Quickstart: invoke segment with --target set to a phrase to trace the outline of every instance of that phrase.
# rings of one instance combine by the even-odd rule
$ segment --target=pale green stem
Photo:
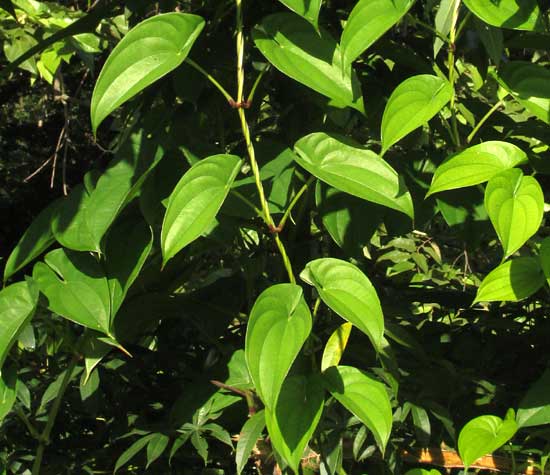
[[[491,116],[491,115],[499,109],[504,103],[504,98],[500,100],[499,100],[485,115],[476,125],[472,131],[468,136],[466,140],[468,144],[471,142],[480,129],[484,124]]]
[[[310,177],[307,181],[296,194],[289,205],[279,223],[278,227],[279,231],[283,230],[286,223],[289,218],[292,211],[295,206],[298,202],[302,195],[306,192],[308,188],[315,179],[315,177]]]
[[[452,93],[450,101],[451,121],[451,125],[455,143],[460,147],[460,139],[456,115],[456,99],[455,82],[456,78],[455,55],[457,32],[456,28],[461,2],[461,0],[456,0],[453,6],[451,26],[449,37],[448,62],[449,75],[448,78],[452,88]]]
[[[269,68],[267,67],[261,71],[258,75],[253,85],[248,97],[247,101],[250,105],[252,103],[255,93],[259,84],[260,84],[261,80]]]
[[[229,103],[233,103],[235,102],[233,98],[225,88],[210,74],[194,61],[189,58],[188,57],[185,61],[192,67],[199,72],[209,80],[224,96]]]

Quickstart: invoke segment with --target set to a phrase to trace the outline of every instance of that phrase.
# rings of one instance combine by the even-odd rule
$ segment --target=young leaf
[[[199,16],[181,13],[165,13],[150,18],[138,24],[122,39],[110,54],[100,74],[94,89],[91,104],[91,120],[94,133],[105,118],[118,107],[141,91],[179,66],[186,58],[193,44],[204,27],[205,21]]]
[[[256,45],[269,62],[284,74],[335,101],[335,105],[340,107],[349,106],[364,112],[359,82],[355,73],[350,66],[344,67],[339,46],[330,33],[322,28],[318,31],[305,20],[296,15],[288,13],[278,13],[265,17],[262,21],[253,31],[253,38]]]
[[[294,148],[297,154],[295,158],[297,163],[319,179],[340,190],[358,197],[399,211],[412,218],[414,214],[412,199],[404,184],[395,170],[386,162],[374,152],[361,148],[357,144],[338,136],[333,136],[322,133],[314,133],[302,138],[296,143]]]
[[[251,311],[247,328],[245,346],[245,355],[251,377],[254,383],[258,394],[267,408],[274,409],[283,382],[291,366],[308,336],[311,330],[312,322],[311,314],[302,294],[302,290],[299,286],[292,284],[278,284],[268,288],[259,295]]]
[[[501,86],[510,93],[517,101],[538,118],[547,124],[550,124],[550,72],[547,67],[524,61],[509,61],[500,69],[497,79]]]
[[[322,0],[280,0],[280,2],[312,24],[317,30],[318,27],[318,18],[322,2]]]
[[[499,417],[488,415],[484,415],[471,420],[464,426],[459,435],[458,442],[458,449],[466,470],[478,459],[484,455],[490,454],[511,439],[517,430],[517,425],[515,421],[510,419],[503,420]]]
[[[17,371],[12,367],[8,368],[0,369],[0,425],[5,417],[9,414],[17,398],[17,393],[16,389],[17,385]]]
[[[300,375],[287,377],[282,387],[274,412],[266,408],[265,413],[265,419],[271,442],[274,448],[297,475],[299,466],[305,449],[319,422],[322,413],[325,393],[323,385],[318,375],[307,376]]]
[[[170,196],[167,209],[162,227],[161,242],[164,264],[187,245],[199,237],[211,224],[223,203],[240,168],[242,162],[240,158],[233,155],[221,154],[208,157],[195,164],[183,175]]]
[[[103,270],[93,255],[61,249],[57,249],[47,254],[44,259],[45,263],[40,262],[34,265],[33,278],[37,283],[41,292],[48,298],[48,308],[59,315],[89,328],[108,334],[110,333],[110,296],[108,282]]]
[[[391,432],[392,422],[392,410],[390,401],[384,385],[356,368],[347,366],[334,366],[327,369],[323,374],[327,389],[341,404],[364,423],[373,434],[380,449],[384,453]]]
[[[4,282],[12,275],[41,254],[55,241],[51,228],[50,223],[56,209],[59,204],[58,199],[42,211],[39,214],[33,221],[9,256],[4,269]]]
[[[32,317],[36,309],[38,298],[38,289],[31,280],[28,282],[19,282],[6,287],[0,291],[0,369],[1,369],[7,354],[21,331]]]
[[[139,453],[149,442],[157,434],[149,434],[142,437],[136,441],[127,449],[123,452],[117,460],[115,466],[113,473],[115,473],[123,466],[127,463]]]
[[[517,251],[528,239],[536,233],[540,226],[544,212],[544,197],[542,189],[536,179],[530,176],[524,176],[520,169],[514,168],[505,171],[495,176],[489,181],[485,191],[485,206],[491,221],[503,246],[505,258]]]
[[[377,351],[380,349],[384,332],[384,319],[379,299],[375,289],[366,275],[353,264],[339,259],[331,258],[321,258],[308,263],[300,276],[303,280],[316,288],[320,297],[332,310],[366,334]]]
[[[550,424],[550,369],[547,369],[541,377],[529,389],[521,401],[517,412],[516,419],[519,427],[529,427]]]
[[[147,445],[147,460],[146,469],[156,460],[160,457],[166,448],[168,444],[170,439],[167,435],[160,433],[156,433],[149,441]]]
[[[479,287],[475,299],[473,303],[481,302],[500,301],[519,301],[528,297],[535,293],[545,283],[545,277],[538,260],[530,257],[520,257],[505,262],[493,270],[484,278]]]
[[[464,0],[465,4],[472,13],[485,22],[493,26],[510,29],[534,31],[544,31],[543,20],[536,0],[501,0],[495,2],[484,0]]]
[[[399,21],[413,5],[414,0],[360,0],[354,7],[348,18],[343,31],[341,39],[341,44],[342,54],[346,65],[350,64],[356,59],[387,31]]]
[[[325,371],[329,367],[338,365],[341,359],[347,344],[352,327],[352,323],[346,322],[337,328],[328,339],[322,356],[321,371]]]
[[[434,116],[450,101],[452,94],[452,87],[449,82],[436,76],[425,74],[421,74],[407,79],[397,86],[391,95],[387,103],[383,114],[381,127],[382,155],[394,144],[413,131],[427,122]]]
[[[467,187],[482,183],[489,180],[500,172],[507,170],[527,161],[527,155],[518,147],[510,143],[499,141],[488,141],[483,143],[467,148],[447,158],[435,171],[430,188],[426,196],[443,191]]]
[[[249,459],[251,453],[265,426],[265,414],[264,410],[261,410],[248,419],[241,430],[237,444],[236,453],[235,458],[236,456],[237,475],[241,474]]]

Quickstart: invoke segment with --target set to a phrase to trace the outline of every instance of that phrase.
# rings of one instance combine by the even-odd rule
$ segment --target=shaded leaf
[[[346,322],[338,327],[331,335],[326,343],[322,357],[321,367],[321,371],[325,371],[329,367],[338,365],[345,350],[352,328],[352,323]]]
[[[157,433],[148,441],[147,448],[147,462],[146,469],[156,460],[160,457],[166,448],[169,442],[169,437],[166,435],[161,433]]]
[[[252,451],[257,441],[260,437],[265,427],[265,414],[264,410],[260,410],[246,421],[240,433],[236,450],[236,458],[237,474],[240,475],[245,467]]]
[[[0,370],[0,425],[5,417],[9,414],[17,398],[17,373],[14,367],[4,368]]]
[[[280,2],[299,15],[308,21],[316,28],[318,27],[318,19],[320,8],[321,8],[322,0],[280,0]]]
[[[113,474],[115,473],[123,466],[136,456],[149,442],[157,434],[148,434],[134,442],[131,446],[122,453],[117,460],[115,466]]]
[[[520,402],[516,417],[516,420],[519,427],[529,427],[541,425],[550,424],[550,369],[547,369],[540,378],[533,384]]]

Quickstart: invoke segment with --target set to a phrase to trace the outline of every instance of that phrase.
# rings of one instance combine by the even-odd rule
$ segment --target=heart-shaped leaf
[[[338,400],[342,405],[363,422],[373,434],[380,449],[384,452],[391,432],[392,424],[392,409],[388,394],[383,384],[354,367],[344,366],[333,366],[326,370],[323,375],[326,386],[334,398]]]
[[[241,430],[237,444],[236,452],[236,456],[237,475],[241,474],[249,459],[251,453],[265,427],[265,410],[261,410],[250,417],[246,422]]]
[[[322,133],[313,133],[299,140],[295,145],[297,163],[319,179],[340,190],[358,197],[402,212],[412,218],[414,214],[412,199],[404,184],[395,170],[386,162],[374,152],[361,148],[357,144],[338,136],[333,136]]]
[[[368,336],[375,348],[379,351],[384,332],[384,319],[379,299],[375,289],[367,276],[353,264],[339,259],[331,258],[321,258],[308,263],[300,276],[303,280],[316,288],[321,299],[334,311],[343,318],[351,323]]]
[[[497,416],[487,415],[483,415],[471,420],[464,426],[459,435],[458,442],[458,449],[466,471],[478,459],[486,454],[490,454],[510,440],[517,431],[517,425],[515,421],[511,419],[503,420]]]
[[[322,28],[318,31],[305,20],[296,15],[289,13],[279,13],[265,17],[259,25],[253,30],[253,38],[256,45],[269,62],[284,74],[335,101],[333,105],[341,107],[349,106],[363,112],[362,96],[358,79],[351,67],[344,67],[339,46],[330,33]]]
[[[449,82],[436,76],[425,74],[421,74],[407,79],[397,86],[391,95],[387,103],[383,114],[381,127],[382,155],[394,144],[414,130],[426,123],[434,116],[450,101],[452,94],[452,87]]]
[[[103,269],[93,255],[61,249],[57,249],[47,254],[42,262],[35,264],[33,272],[33,278],[37,283],[41,292],[48,298],[48,307],[54,312],[63,317],[87,327],[110,335],[110,295],[108,282]]]
[[[435,171],[430,188],[426,196],[443,191],[467,187],[482,183],[489,180],[499,173],[519,165],[527,160],[526,154],[518,147],[510,143],[499,141],[489,141],[465,149],[447,158]]]
[[[338,365],[342,357],[344,351],[347,345],[352,328],[352,323],[346,322],[337,328],[330,336],[325,346],[322,357],[321,370],[323,372],[329,367]]]
[[[271,442],[278,453],[297,475],[298,469],[306,447],[318,424],[322,413],[325,393],[322,381],[318,375],[299,375],[288,377],[284,382],[274,411],[265,409],[265,419]]]
[[[535,31],[544,31],[544,26],[543,21],[537,0],[501,0],[495,2],[484,0],[464,0],[464,3],[472,13],[485,22],[493,26],[511,29]]]
[[[538,260],[530,257],[521,257],[507,261],[500,265],[492,271],[484,278],[479,287],[474,302],[507,301],[519,301],[532,295],[545,283],[545,277]]]
[[[521,401],[517,412],[516,419],[519,427],[529,427],[550,424],[550,369],[547,369],[544,373],[529,389]]]
[[[544,212],[544,197],[542,189],[536,179],[530,176],[524,176],[520,169],[515,168],[505,171],[495,176],[488,182],[485,193],[485,206],[491,221],[503,246],[505,257],[509,256],[519,249],[528,239],[536,233],[540,226]]]
[[[341,39],[341,48],[345,64],[349,65],[365,51],[378,39],[401,19],[414,3],[414,0],[360,0],[354,7],[348,18],[343,31]]]
[[[164,264],[187,245],[199,237],[211,224],[222,205],[241,166],[241,159],[233,155],[221,154],[208,157],[196,163],[183,175],[170,196],[167,209],[162,227],[161,242]]]
[[[312,24],[316,28],[318,28],[318,18],[322,2],[322,0],[280,0],[280,2]]]
[[[0,370],[11,347],[16,340],[19,334],[34,314],[38,300],[38,288],[34,285],[32,281],[27,282],[19,282],[6,287],[0,291]]]
[[[91,120],[94,133],[105,118],[118,107],[148,86],[176,68],[184,61],[205,24],[203,18],[195,15],[183,13],[164,13],[150,18],[138,24],[118,43],[108,58],[99,76],[94,89],[91,104]]]
[[[267,408],[274,409],[283,382],[291,366],[308,336],[311,330],[312,322],[311,314],[302,294],[302,290],[299,286],[292,284],[277,284],[263,291],[257,299],[251,311],[246,333],[245,354],[250,374],[258,394]]]
[[[517,101],[538,118],[547,124],[550,124],[550,72],[547,67],[524,61],[509,61],[500,69],[497,78],[502,87],[508,91]]]

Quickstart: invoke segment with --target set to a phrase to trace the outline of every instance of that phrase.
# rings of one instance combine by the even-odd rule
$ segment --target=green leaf
[[[498,74],[497,79],[501,86],[510,93],[517,101],[538,118],[547,124],[550,124],[550,72],[547,67],[523,61],[510,61],[503,65]]]
[[[426,196],[443,191],[467,187],[482,183],[489,180],[500,172],[507,170],[527,161],[527,155],[518,147],[510,143],[499,141],[489,141],[467,148],[447,158],[435,171],[430,188]]]
[[[110,291],[111,313],[113,319],[122,304],[130,287],[137,277],[151,251],[153,243],[153,236],[151,228],[142,220],[126,219],[112,228],[107,239],[105,257],[105,269]],[[128,240],[128,235],[132,237],[131,241]]]
[[[196,239],[210,226],[223,203],[241,167],[241,159],[237,156],[225,154],[219,154],[204,159],[194,165],[183,175],[170,196],[162,227],[161,242],[164,264],[187,245]]]
[[[265,414],[264,410],[261,410],[248,419],[241,430],[237,444],[236,453],[235,458],[236,456],[237,475],[240,475],[248,462],[250,455],[257,441],[260,437],[265,426]]]
[[[473,303],[481,302],[500,301],[510,301],[515,302],[526,298],[534,294],[545,283],[545,277],[538,260],[530,257],[520,257],[505,262],[489,273],[483,280],[480,285]]]
[[[10,412],[17,398],[17,371],[12,367],[8,368],[0,369],[0,427],[3,420]]]
[[[345,64],[349,65],[373,44],[378,39],[401,19],[411,7],[414,3],[414,0],[360,0],[354,7],[348,18],[343,31],[341,39],[341,49]]]
[[[4,282],[16,272],[22,268],[41,254],[55,241],[50,225],[51,220],[59,203],[57,200],[39,213],[25,232],[9,256],[4,269]]]
[[[320,297],[332,310],[366,334],[377,351],[381,347],[384,331],[384,319],[379,299],[375,289],[369,279],[361,270],[351,263],[336,258],[321,258],[308,263],[300,276],[304,281],[315,287]]]
[[[292,469],[297,474],[304,451],[318,424],[323,410],[324,396],[325,392],[320,377],[316,375],[305,376],[301,375],[291,376],[286,379],[283,385],[274,411],[265,409],[265,419],[271,442],[274,448]]]
[[[529,389],[521,401],[517,412],[516,419],[519,427],[529,427],[550,424],[550,369],[547,369],[541,377]]]
[[[498,66],[499,65],[503,54],[504,42],[503,33],[501,29],[489,25],[479,20],[475,21],[475,28],[479,35],[480,39],[493,63]]]
[[[38,289],[31,280],[28,282],[19,282],[6,287],[0,291],[0,369],[1,369],[8,352],[17,339],[18,335],[32,317],[36,309],[38,298]]]
[[[164,434],[160,433],[156,433],[149,441],[147,445],[147,462],[146,469],[156,460],[160,457],[166,448],[170,440],[168,436]]]
[[[115,466],[113,474],[115,473],[123,466],[127,463],[139,453],[149,442],[157,434],[149,434],[134,442],[128,449],[123,452],[117,460]]]
[[[542,242],[539,252],[539,258],[542,269],[547,282],[550,287],[550,237],[546,237]]]
[[[256,26],[253,32],[253,38],[256,45],[269,62],[284,74],[335,101],[334,105],[338,107],[350,106],[361,112],[364,111],[359,81],[351,66],[345,67],[342,62],[342,58],[339,46],[332,36],[321,27],[318,31],[305,20],[293,14],[287,13],[279,13],[265,17],[260,25]]]
[[[320,10],[322,4],[322,0],[280,0],[280,2],[312,24],[317,30],[318,27],[318,18]]]
[[[450,101],[452,94],[452,87],[449,82],[436,76],[425,74],[421,74],[409,78],[402,82],[392,93],[387,103],[383,114],[381,127],[382,155],[394,144],[413,131],[427,122],[433,117]]]
[[[364,423],[373,434],[380,450],[384,453],[391,432],[392,422],[392,407],[386,389],[383,384],[354,367],[344,366],[333,366],[326,370],[323,375],[327,388],[335,398],[347,409]]]
[[[464,426],[459,435],[458,442],[458,449],[466,470],[478,459],[486,454],[490,454],[511,439],[517,430],[517,425],[515,421],[510,419],[503,420],[497,416],[487,415],[483,415],[471,420]]]
[[[338,365],[346,348],[352,328],[352,323],[346,322],[337,328],[331,335],[326,343],[322,357],[321,370],[323,372],[329,367]]]
[[[524,176],[520,169],[514,168],[505,171],[495,176],[488,182],[485,192],[485,206],[491,221],[503,246],[505,258],[517,251],[528,239],[536,233],[542,222],[544,211],[544,197],[542,189],[536,179],[531,176]]]
[[[181,13],[164,13],[150,18],[138,24],[123,38],[110,54],[100,74],[94,89],[91,104],[91,120],[94,133],[105,118],[118,107],[141,91],[179,66],[186,58],[193,44],[204,27],[205,21],[199,16]]]
[[[47,254],[44,259],[45,263],[40,262],[34,265],[33,278],[37,283],[42,293],[47,297],[49,309],[61,316],[91,329],[110,334],[110,295],[108,281],[102,268],[98,262],[92,255],[61,249],[57,249]]]
[[[311,313],[303,297],[302,289],[294,284],[277,284],[263,291],[257,299],[250,314],[246,335],[245,348],[245,355],[251,377],[255,385],[256,391],[267,408],[274,409],[275,405],[284,380],[292,364],[310,333],[312,325]]]
[[[455,4],[455,0],[441,0],[435,18],[435,28],[438,33],[446,39],[451,31],[453,15],[453,8]],[[435,60],[443,45],[445,44],[439,36],[435,36],[434,41],[433,54]]]
[[[409,470],[404,474],[407,475],[442,475],[440,474],[442,473],[435,469],[431,469],[429,470],[420,468],[417,468]]]
[[[485,0],[464,0],[464,3],[472,13],[485,22],[493,26],[511,29],[535,31],[544,31],[542,17],[536,0],[500,0],[496,2]]]
[[[297,163],[319,179],[340,190],[366,200],[400,211],[412,218],[414,214],[412,199],[403,182],[395,170],[386,162],[374,152],[361,148],[357,144],[339,136],[333,136],[322,133],[313,133],[299,140],[295,145]]]

